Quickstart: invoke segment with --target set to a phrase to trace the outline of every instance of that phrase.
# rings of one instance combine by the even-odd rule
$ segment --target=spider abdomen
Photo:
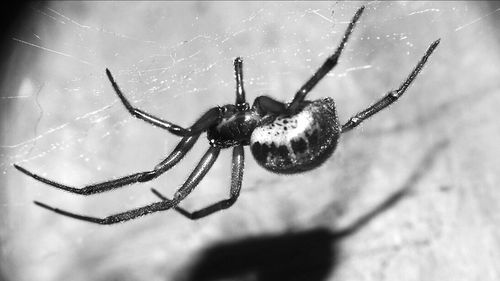
[[[336,113],[334,102],[330,97],[325,99],[313,101],[307,104],[296,114],[289,116],[279,116],[271,123],[259,126],[253,131],[250,141],[250,146],[254,157],[259,164],[272,172],[288,174],[306,171],[310,170],[322,164],[335,150],[340,133],[340,127]]]

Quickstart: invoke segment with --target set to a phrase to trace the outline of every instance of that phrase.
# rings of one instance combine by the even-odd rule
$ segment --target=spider
[[[106,74],[119,98],[130,114],[154,126],[159,127],[182,138],[173,151],[150,171],[141,172],[100,183],[93,184],[80,188],[71,187],[42,177],[14,164],[14,167],[24,174],[44,183],[63,190],[82,195],[90,195],[112,190],[135,183],[153,180],[175,166],[190,150],[203,132],[206,132],[210,147],[184,183],[175,193],[171,200],[152,188],[152,192],[162,200],[142,207],[101,218],[81,215],[56,208],[34,200],[36,205],[65,216],[98,224],[113,224],[138,218],[144,215],[172,208],[189,219],[199,219],[232,206],[239,197],[244,169],[244,146],[249,146],[256,161],[265,169],[278,174],[292,174],[308,171],[321,165],[332,155],[342,134],[351,130],[365,120],[391,104],[401,97],[423,68],[427,60],[439,43],[440,39],[433,42],[406,79],[396,90],[392,90],[372,105],[352,117],[344,124],[340,125],[336,112],[334,101],[330,98],[307,101],[306,96],[324,76],[334,68],[356,24],[364,10],[364,5],[357,10],[349,24],[337,49],[298,91],[290,103],[284,103],[267,96],[258,96],[251,107],[246,100],[243,82],[243,61],[239,57],[234,60],[236,87],[236,103],[213,107],[206,112],[189,128],[184,128],[154,116],[132,106],[126,98],[115,81],[110,71],[106,68]],[[217,159],[221,150],[233,147],[230,193],[229,198],[214,203],[197,211],[190,212],[177,205],[188,196],[204,177]]]

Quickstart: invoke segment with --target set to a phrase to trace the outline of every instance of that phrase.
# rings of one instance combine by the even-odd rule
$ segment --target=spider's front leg
[[[230,207],[235,203],[238,198],[240,193],[243,175],[244,165],[244,150],[241,145],[234,148],[233,151],[232,166],[231,179],[230,198],[219,201],[201,209],[193,212],[190,212],[178,206],[175,206],[174,209],[184,216],[192,220],[200,219],[221,210],[226,209]],[[163,200],[168,202],[172,201],[153,188],[152,187],[152,192],[156,195]]]
[[[198,134],[206,130],[211,126],[215,124],[221,117],[221,111],[219,107],[215,107],[209,110],[198,119],[192,126],[188,128],[184,128],[145,112],[137,108],[133,107],[124,95],[115,81],[109,69],[106,69],[106,73],[115,91],[123,104],[129,112],[131,114],[135,117],[139,119],[143,120],[150,124],[167,130],[171,133],[175,135],[183,137]]]
[[[198,139],[200,134],[197,135],[189,136],[183,138],[169,156],[167,157],[152,170],[137,173],[116,179],[100,183],[88,185],[82,188],[76,188],[53,181],[33,173],[18,165],[14,164],[14,167],[21,172],[39,181],[57,188],[73,193],[83,195],[91,195],[111,190],[135,183],[140,182],[145,182],[156,178],[177,164],[190,150]]]
[[[76,219],[99,224],[114,224],[130,220],[149,214],[160,211],[164,211],[176,206],[180,202],[189,195],[192,190],[196,187],[213,165],[217,158],[220,152],[220,148],[210,147],[188,178],[175,194],[173,200],[157,202],[150,204],[146,206],[134,209],[102,218],[81,215],[70,212],[49,206],[49,205],[36,201],[33,202],[39,206],[59,214]]]

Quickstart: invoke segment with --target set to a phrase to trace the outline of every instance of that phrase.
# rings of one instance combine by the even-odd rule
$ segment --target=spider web
[[[471,89],[465,80],[456,79],[448,88],[440,87],[443,67],[434,63],[435,72],[426,73],[412,89],[415,95],[406,97],[407,106],[395,106],[343,144],[334,161],[308,174],[286,177],[267,173],[257,166],[248,152],[240,207],[226,216],[206,219],[208,223],[191,223],[171,212],[112,228],[93,226],[48,213],[33,206],[31,200],[38,200],[76,212],[101,216],[147,204],[156,200],[148,188],[155,187],[167,194],[174,193],[208,147],[203,137],[181,163],[158,180],[93,197],[81,197],[61,192],[19,175],[11,166],[15,163],[55,180],[77,186],[151,169],[171,151],[179,139],[130,116],[116,97],[103,71],[108,67],[127,98],[138,108],[182,126],[189,126],[205,109],[235,101],[232,59],[240,55],[244,60],[244,78],[248,102],[260,95],[269,95],[286,102],[335,48],[354,11],[362,4],[354,2],[254,3],[54,2],[33,5],[13,41],[17,45],[2,87],[2,131],[0,143],[0,170],[5,189],[1,191],[3,270],[14,280],[104,280],[141,280],[175,276],[200,246],[209,242],[254,233],[281,231],[319,223],[333,225],[332,219],[344,213],[347,205],[359,195],[362,186],[380,187],[372,197],[358,201],[368,205],[380,199],[387,192],[382,187],[399,185],[419,158],[410,159],[389,177],[384,171],[394,159],[405,159],[406,148],[392,148],[379,137],[388,135],[393,144],[402,137],[412,146],[430,147],[438,138],[435,134],[401,136],[402,131],[428,132],[430,126],[445,139],[457,133],[459,120],[474,124],[489,115],[458,117],[450,114],[477,103],[481,109],[498,85],[493,83],[498,72],[476,53],[467,53],[463,60],[477,61],[477,88]],[[490,22],[498,22],[499,8],[484,4],[370,2],[336,69],[309,94],[311,99],[327,96],[335,98],[341,122],[400,83],[430,43],[440,37],[458,52],[468,48],[473,40],[461,43],[460,39],[478,36],[477,42],[488,40],[495,31]],[[226,151],[184,206],[193,209],[227,196],[229,184],[230,154]],[[334,215],[310,222],[321,213],[333,204]],[[479,49],[493,60],[498,57],[480,45]],[[444,63],[452,60],[439,46]],[[430,231],[424,227],[417,231],[423,238]],[[140,265],[142,269],[131,272],[127,267]],[[474,91],[484,92],[480,97],[471,98]],[[107,252],[102,251],[102,245],[109,245]],[[386,156],[388,149],[397,156]],[[431,95],[437,88],[440,94]]]

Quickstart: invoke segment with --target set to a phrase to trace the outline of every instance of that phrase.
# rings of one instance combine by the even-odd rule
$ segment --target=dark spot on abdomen
[[[313,130],[311,134],[308,136],[308,140],[310,147],[316,147],[314,146],[318,145],[319,134],[319,130]]]
[[[263,151],[262,146],[259,142],[255,142],[252,146],[251,144],[252,155],[253,153],[254,157],[257,161],[262,161],[263,163],[266,159],[267,154],[264,154]]]
[[[304,153],[307,149],[307,143],[303,138],[299,138],[295,140],[292,140],[291,142],[291,146],[295,154],[297,154]]]
[[[278,155],[283,158],[285,158],[289,157],[289,151],[287,147],[283,145],[278,147]]]

